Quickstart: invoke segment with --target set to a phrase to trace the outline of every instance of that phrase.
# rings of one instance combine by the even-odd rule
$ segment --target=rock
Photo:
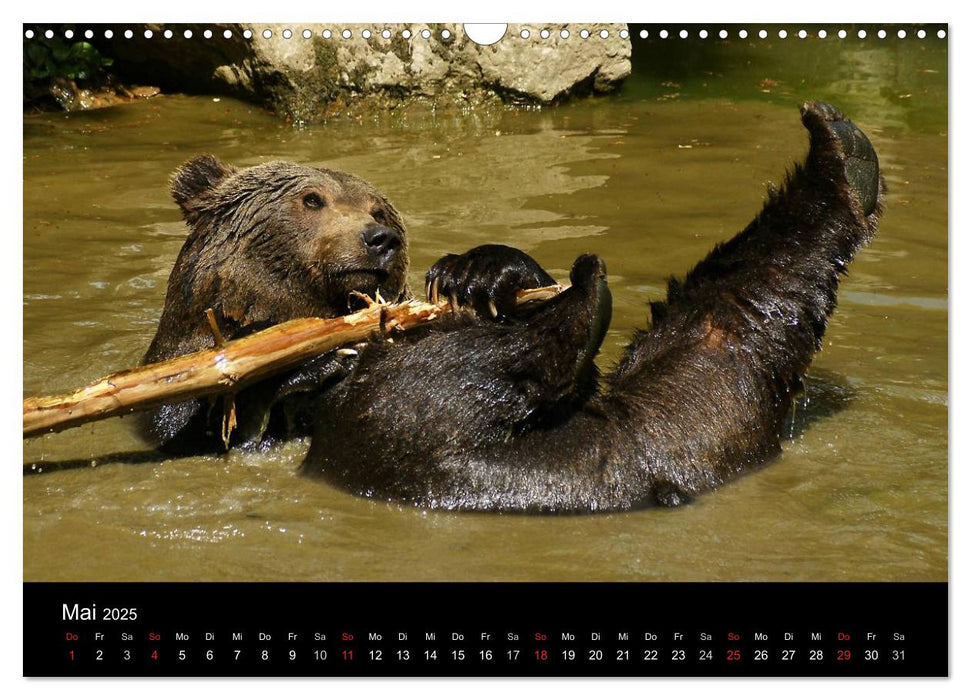
[[[620,25],[590,25],[590,38],[582,39],[574,27],[569,38],[561,39],[560,32],[565,26],[552,27],[550,39],[519,39],[519,27],[514,28],[515,34],[496,45],[483,48],[470,41],[470,53],[474,61],[482,70],[482,80],[531,101],[542,103],[552,102],[571,94],[603,93],[614,90],[631,72],[630,58],[631,52],[630,41],[618,37]],[[601,39],[598,33],[603,30],[610,32],[607,39]],[[531,28],[531,36],[538,36],[538,28]]]
[[[158,84],[169,91],[228,92],[260,103],[293,121],[312,121],[373,106],[375,101],[393,105],[419,99],[437,102],[471,102],[498,97],[516,103],[547,104],[574,96],[613,91],[630,73],[631,42],[618,34],[627,25],[509,25],[502,41],[482,47],[468,38],[460,24],[375,25],[365,37],[363,25],[293,25],[290,38],[284,38],[285,25],[234,25],[178,25],[169,39],[163,39],[164,25],[132,25],[136,38],[152,30],[153,39],[124,39],[120,31],[104,48],[115,60],[115,70],[136,82]],[[192,32],[190,40],[182,36],[186,28]],[[548,39],[540,38],[543,29],[550,31]],[[560,37],[563,29],[569,30],[569,38]],[[203,38],[206,28],[212,32],[211,38]],[[588,38],[581,38],[583,28],[589,32]]]
[[[121,104],[129,103],[136,99],[144,99],[154,97],[161,93],[157,87],[147,86],[139,86],[131,88],[109,82],[95,84],[85,87],[79,87],[75,81],[62,78],[53,78],[48,89],[49,94],[61,109],[65,111],[78,111],[103,108]]]
[[[129,91],[133,98],[141,99],[145,99],[157,96],[160,94],[159,88],[152,86],[138,86],[133,88]]]

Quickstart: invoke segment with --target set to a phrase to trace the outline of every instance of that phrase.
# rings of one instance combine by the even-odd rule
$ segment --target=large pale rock
[[[136,36],[149,28],[157,38],[148,41],[116,39],[107,47],[117,59],[117,69],[129,71],[127,77],[178,89],[228,91],[255,100],[296,121],[308,121],[349,110],[363,97],[398,103],[418,98],[439,101],[473,101],[496,95],[507,101],[544,104],[579,95],[614,90],[630,73],[630,41],[619,36],[625,25],[510,25],[502,41],[482,47],[467,37],[461,25],[307,25],[280,25],[141,25],[135,28]],[[159,38],[167,27],[175,33],[171,39]],[[194,33],[190,40],[182,37],[186,27]],[[214,33],[210,39],[201,38],[208,27]],[[291,29],[291,38],[284,38],[283,29]],[[352,33],[347,39],[341,35],[346,28]],[[561,38],[563,28],[569,31],[569,38]],[[540,38],[544,28],[550,33],[548,38]],[[581,38],[581,29],[589,32],[588,38]],[[383,30],[391,31],[389,39],[382,36]],[[310,38],[303,38],[304,29],[311,32]],[[521,31],[529,31],[529,38],[522,38]]]

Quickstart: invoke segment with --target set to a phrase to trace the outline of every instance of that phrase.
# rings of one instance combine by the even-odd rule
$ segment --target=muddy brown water
[[[609,368],[671,273],[682,274],[716,243],[743,227],[759,208],[767,182],[779,182],[786,166],[803,156],[806,140],[795,105],[808,96],[837,102],[868,132],[879,153],[890,191],[882,230],[849,269],[836,313],[783,441],[783,455],[764,469],[681,508],[601,516],[549,517],[433,512],[356,497],[296,474],[308,443],[298,440],[263,453],[166,460],[144,450],[127,419],[115,419],[23,442],[24,570],[25,580],[442,580],[661,580],[945,580],[947,576],[947,80],[944,48],[912,43],[847,43],[833,49],[743,44],[706,49],[691,58],[638,55],[638,71],[621,94],[547,109],[498,108],[461,112],[406,111],[402,114],[295,129],[248,105],[225,98],[171,96],[91,113],[24,115],[23,347],[25,396],[61,391],[137,362],[155,331],[167,276],[186,233],[167,191],[168,173],[194,154],[209,152],[242,166],[280,158],[352,171],[384,190],[406,216],[412,242],[412,286],[420,290],[423,271],[440,255],[495,241],[524,248],[562,280],[576,255],[591,250],[606,259],[614,300],[614,317],[599,363]]]

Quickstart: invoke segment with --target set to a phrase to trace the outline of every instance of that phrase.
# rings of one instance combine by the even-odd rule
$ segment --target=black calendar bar
[[[791,676],[823,677],[948,676],[948,591],[946,583],[862,584],[668,584],[664,583],[542,584],[379,584],[375,583],[105,584],[25,583],[24,588],[24,675],[29,676],[521,676],[736,677]]]

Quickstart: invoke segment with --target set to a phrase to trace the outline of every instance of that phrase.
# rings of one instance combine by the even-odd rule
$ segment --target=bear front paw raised
[[[451,254],[442,258],[431,267],[426,275],[425,295],[435,304],[441,298],[448,298],[454,307],[470,307],[482,317],[494,319],[501,319],[512,315],[516,306],[516,295],[517,291],[555,284],[555,280],[542,269],[531,257],[516,249],[501,245],[484,245],[475,248],[462,255]]]

